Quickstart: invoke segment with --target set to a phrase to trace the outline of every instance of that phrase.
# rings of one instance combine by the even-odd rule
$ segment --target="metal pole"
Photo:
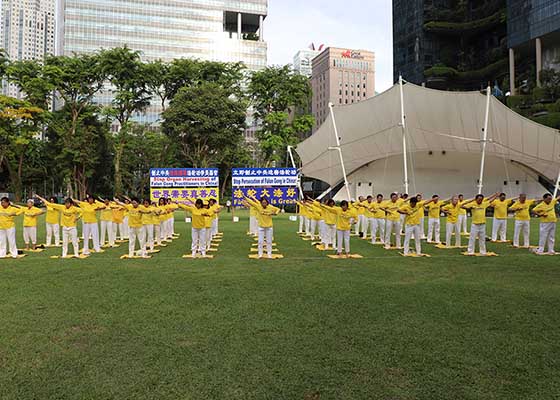
[[[342,171],[344,179],[344,182],[348,198],[349,201],[351,198],[348,179],[347,178],[346,171],[342,151],[340,147],[340,141],[339,137],[336,123],[333,109],[333,105],[330,101],[328,105],[329,107],[330,113],[333,125],[336,142],[336,148],[339,154]]]
[[[404,187],[405,193],[409,193],[408,165],[407,154],[406,129],[406,125],[404,105],[403,80],[402,76],[399,76],[400,102],[401,100],[401,116],[402,138],[403,153],[404,175]]]
[[[560,189],[560,170],[559,173],[556,183],[554,193],[554,198],[556,198],[558,197],[558,193]]]
[[[480,172],[478,184],[477,188],[478,190],[478,194],[482,194],[485,163],[486,153],[486,149],[488,136],[489,114],[490,110],[491,90],[490,85],[487,88],[487,99],[485,120],[484,127],[482,142],[482,154],[480,168]]]
[[[293,155],[292,150],[292,146],[287,146],[287,150],[289,158],[293,168],[297,169]],[[299,196],[300,200],[303,199],[303,190],[301,184],[301,174],[298,173],[298,179],[297,183],[299,191]]]

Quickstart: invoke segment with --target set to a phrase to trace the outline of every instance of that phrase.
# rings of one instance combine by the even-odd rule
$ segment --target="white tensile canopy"
[[[477,92],[452,92],[429,89],[406,82],[402,87],[402,102],[399,83],[377,96],[361,102],[332,108],[340,143],[346,173],[349,175],[371,162],[404,153],[403,134],[406,139],[406,153],[441,151],[481,154],[487,107],[487,96]],[[534,122],[515,113],[491,95],[488,110],[488,132],[486,155],[502,157],[506,160],[516,162],[554,182],[560,168],[560,132]],[[333,187],[345,180],[338,151],[334,123],[330,116],[315,133],[296,148],[303,164],[302,175],[322,180]],[[404,109],[405,125],[403,130],[401,105]],[[472,171],[473,175],[478,176],[479,171]]]

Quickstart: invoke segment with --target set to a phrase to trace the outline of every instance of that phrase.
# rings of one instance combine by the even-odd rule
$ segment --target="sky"
[[[268,44],[268,65],[284,65],[292,62],[294,56],[298,50],[308,48],[311,43],[315,43],[316,47],[320,45],[356,49],[370,50],[376,52],[376,92],[382,92],[393,85],[392,58],[392,0],[269,0],[269,6],[268,15],[265,21],[264,37]]]

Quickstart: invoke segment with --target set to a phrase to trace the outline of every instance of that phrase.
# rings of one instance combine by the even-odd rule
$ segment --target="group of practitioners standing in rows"
[[[539,244],[535,249],[536,254],[556,254],[554,248],[557,218],[555,207],[560,198],[555,198],[550,194],[545,194],[542,199],[528,199],[524,193],[515,198],[507,198],[505,193],[495,193],[487,198],[480,194],[471,199],[465,199],[461,193],[443,201],[437,194],[428,199],[424,199],[422,194],[410,197],[405,194],[392,193],[388,200],[382,195],[362,197],[352,202],[342,201],[338,207],[332,199],[321,202],[307,198],[299,203],[299,233],[321,242],[322,248],[336,250],[337,255],[350,255],[350,238],[353,225],[356,234],[366,239],[369,235],[373,244],[381,244],[387,249],[401,249],[401,236],[404,236],[403,255],[421,255],[421,239],[445,248],[461,248],[461,235],[469,235],[466,255],[475,255],[475,248],[478,241],[480,255],[486,255],[486,219],[487,209],[493,208],[492,241],[506,243],[507,221],[509,212],[513,212],[515,223],[513,241],[513,247],[530,249],[530,227],[531,215],[540,218]],[[446,218],[446,231],[445,244],[441,244],[440,231],[440,219],[443,214]],[[469,233],[467,229],[467,211],[471,212],[472,220]],[[410,240],[415,240],[415,253],[410,253]],[[427,212],[429,234],[425,235],[425,216]],[[523,245],[519,244],[523,235]]]
[[[83,201],[68,198],[60,205],[56,197],[44,198],[38,195],[34,196],[45,204],[45,209],[35,207],[35,199],[29,199],[26,206],[13,205],[6,196],[0,200],[0,258],[10,257],[18,259],[18,251],[16,241],[16,217],[23,214],[23,236],[26,252],[42,251],[38,248],[37,235],[38,216],[45,214],[46,241],[44,247],[59,247],[62,243],[62,258],[70,257],[81,258],[89,256],[91,252],[102,253],[104,248],[118,247],[119,243],[128,241],[129,245],[127,257],[137,257],[148,258],[150,253],[157,252],[156,247],[164,247],[166,243],[177,237],[174,224],[174,212],[181,207],[192,214],[192,227],[193,235],[192,253],[205,255],[213,237],[218,233],[218,215],[222,208],[212,199],[204,204],[199,198],[194,204],[181,204],[162,198],[156,203],[147,199],[141,202],[136,198],[97,199],[90,195]],[[78,232],[78,223],[81,219],[82,225],[83,248],[80,254]],[[69,256],[68,252],[70,243],[73,248],[73,254]]]

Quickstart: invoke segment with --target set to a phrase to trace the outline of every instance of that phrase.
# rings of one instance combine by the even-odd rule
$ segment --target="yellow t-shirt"
[[[141,205],[139,205],[135,208],[132,204],[127,204],[126,208],[128,212],[128,223],[129,227],[134,228],[138,228],[142,227],[143,211],[147,211],[145,207]]]
[[[146,213],[142,214],[142,225],[153,225],[154,223],[154,215],[155,207],[151,206],[147,207],[144,206],[144,209],[150,213]]]
[[[431,218],[435,219],[440,218],[440,215],[441,209],[444,204],[444,202],[440,200],[439,199],[436,203],[432,201],[426,204],[425,207],[428,208],[428,217]]]
[[[442,207],[441,209],[446,212],[447,218],[447,223],[449,223],[453,224],[457,223],[461,208],[460,203],[457,203],[455,206],[451,203]],[[465,212],[467,211],[463,209]]]
[[[82,215],[82,209],[74,206],[73,205],[68,208],[64,205],[51,203],[47,203],[47,206],[51,207],[61,212],[61,226],[67,228],[72,228],[76,227],[77,221]]]
[[[405,213],[405,225],[413,226],[414,225],[419,225],[424,212],[423,207],[424,206],[419,203],[418,202],[414,208],[407,202],[400,207],[399,210]]]
[[[354,207],[357,211],[358,215],[365,215],[366,209],[367,209],[363,203],[364,202],[360,202],[353,204]]]
[[[462,208],[468,202],[465,200],[458,202],[460,208],[459,209],[459,215],[467,215],[467,210]]]
[[[374,201],[370,202],[367,200],[366,200],[361,204],[363,204],[364,210],[364,216],[369,219],[370,218],[375,218],[374,215],[374,207],[373,209]]]
[[[330,206],[323,205],[323,210],[322,214],[324,219],[325,224],[330,225],[336,225],[337,221],[337,214],[333,209],[333,207],[328,207]]]
[[[209,208],[210,211],[212,215],[212,220],[218,219],[221,206],[217,203],[215,204]]]
[[[35,207],[27,208],[27,206],[24,210],[23,215],[24,215],[23,224],[24,227],[36,227],[37,225],[37,221],[38,217],[42,212],[39,208]]]
[[[315,204],[311,204],[310,206],[309,204],[307,211],[310,218],[314,220],[318,221],[322,219],[322,211],[321,207]]]
[[[496,200],[492,201],[490,205],[494,208],[494,218],[499,219],[507,219],[507,213],[508,207],[511,203],[514,200],[510,199],[507,199],[503,201],[499,199],[494,199]]]
[[[119,205],[115,203],[111,203],[112,219],[113,222],[117,224],[121,224],[123,223],[126,209]]]
[[[47,210],[45,222],[49,224],[60,224],[60,220],[61,212],[49,206],[47,206]]]
[[[544,214],[544,216],[541,216],[540,222],[543,223],[557,222],[557,218],[555,210],[555,206],[558,200],[554,199],[548,205],[543,201],[533,209],[533,212],[540,214]]]
[[[391,200],[385,201],[383,202],[381,207],[385,209],[386,213],[386,218],[387,220],[397,222],[395,221],[400,221],[400,215],[398,212],[399,208],[401,207],[404,201],[401,199],[397,199],[396,203]]]
[[[511,211],[514,211],[514,214],[515,220],[522,221],[530,221],[531,217],[530,216],[530,211],[529,213],[530,207],[536,202],[533,200],[526,200],[523,204],[519,201],[515,202],[510,208]]]
[[[386,218],[386,214],[384,210],[382,209],[381,209],[383,202],[375,201],[370,204],[371,209],[373,217],[374,218],[378,219],[382,219]]]
[[[110,207],[110,205],[105,207],[108,207],[106,208],[101,210],[100,215],[100,220],[102,221],[111,222],[113,219],[113,211]]]
[[[10,205],[6,208],[0,206],[0,229],[4,230],[5,229],[10,229],[15,227],[15,219],[14,221],[15,216],[10,214],[20,215],[25,210]]]
[[[265,208],[258,202],[252,201],[254,200],[249,200],[249,203],[254,206],[257,212],[258,226],[262,228],[268,228],[273,226],[272,216],[277,214],[280,210],[279,208],[269,205]]]
[[[178,205],[171,203],[172,204],[168,204],[165,206],[166,208],[169,212],[170,213],[166,214],[166,218],[164,219],[173,219],[174,217],[174,211],[179,208]]]
[[[298,212],[300,216],[304,217],[308,217],[308,213],[306,208],[307,207],[301,204],[303,203],[298,202]]]
[[[213,217],[214,214],[210,214],[212,215],[206,216],[204,218],[205,224],[205,228],[208,229],[209,229],[212,227],[212,223],[214,218]],[[213,212],[209,209],[205,209],[208,211],[211,213]]]
[[[475,201],[472,202],[465,205],[466,208],[471,209],[472,216],[472,220],[473,224],[477,225],[481,225],[486,223],[486,209],[490,206],[490,202],[484,199],[480,205]]]
[[[92,204],[85,201],[79,201],[79,205],[82,210],[82,218],[84,223],[97,223],[97,216],[96,214],[97,210],[101,209],[105,206],[97,201]]]
[[[206,218],[209,214],[208,210],[204,208],[197,208],[191,205],[179,204],[179,207],[190,213],[192,217],[192,228],[197,229],[204,229],[206,226]]]
[[[333,208],[337,215],[337,219],[336,226],[337,230],[343,231],[347,231],[351,229],[351,222],[352,220],[356,221],[358,217],[358,211],[354,208],[349,208],[345,211],[340,207],[333,207]]]

